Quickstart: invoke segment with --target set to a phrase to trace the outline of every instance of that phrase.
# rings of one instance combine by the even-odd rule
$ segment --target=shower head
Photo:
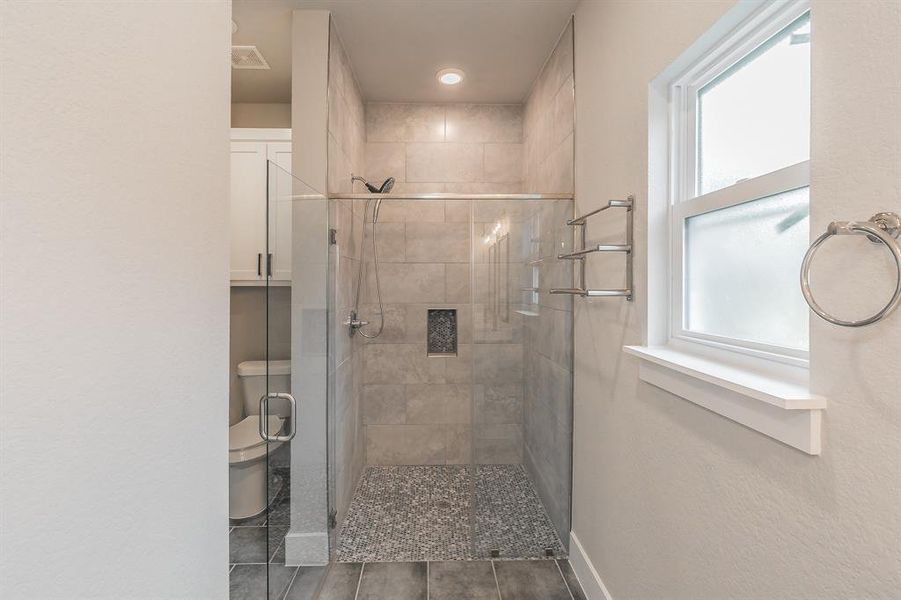
[[[352,175],[352,182],[358,181],[362,182],[370,193],[375,194],[385,194],[390,192],[395,183],[395,177],[390,177],[385,180],[380,187],[376,187],[361,176]]]
[[[390,192],[393,188],[395,184],[395,177],[388,177],[383,183],[381,187],[379,188],[378,193],[386,194]]]

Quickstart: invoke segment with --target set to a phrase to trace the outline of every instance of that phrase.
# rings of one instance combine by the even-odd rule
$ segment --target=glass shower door
[[[302,376],[310,370],[307,352],[293,352],[295,347],[310,349],[313,362],[325,351],[325,330],[310,322],[311,327],[297,327],[294,308],[297,303],[314,304],[305,295],[305,277],[315,273],[317,265],[324,262],[327,251],[326,221],[322,219],[321,236],[314,238],[299,222],[316,229],[312,216],[321,212],[326,204],[325,198],[299,179],[291,175],[291,143],[268,144],[266,251],[261,260],[266,283],[266,394],[260,403],[260,435],[267,440],[267,554],[268,558],[267,597],[273,600],[283,598],[295,576],[299,562],[298,553],[290,548],[289,536],[294,515],[296,519],[300,486],[291,477],[299,472],[304,476],[303,465],[293,458],[298,455],[297,446],[308,441],[303,435],[303,421],[315,405],[322,404],[326,385],[323,379]],[[317,313],[302,313],[308,319]]]
[[[492,199],[472,201],[472,290],[473,314],[472,399],[473,552],[476,558],[529,558],[565,556],[569,529],[572,411],[571,375],[572,345],[572,299],[548,294],[551,287],[572,287],[572,264],[557,260],[556,255],[572,247],[572,230],[564,225],[572,215],[572,199]]]

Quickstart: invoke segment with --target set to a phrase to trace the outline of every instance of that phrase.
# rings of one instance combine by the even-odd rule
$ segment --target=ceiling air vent
[[[256,46],[231,46],[231,60],[232,68],[237,69],[262,69],[269,70],[270,66],[259,51]]]

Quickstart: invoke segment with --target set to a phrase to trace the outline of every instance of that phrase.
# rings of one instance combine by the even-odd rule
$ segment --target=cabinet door
[[[293,202],[291,196],[294,185],[291,174],[291,142],[268,142],[267,147],[267,157],[280,168],[273,168],[270,173],[270,177],[275,176],[277,180],[274,185],[270,185],[269,212],[269,229],[270,233],[269,250],[273,255],[272,260],[272,280],[291,281],[291,256],[292,214]]]
[[[244,281],[264,280],[265,260],[267,144],[256,142],[231,142],[231,174],[230,227],[231,237],[230,276],[231,280]]]

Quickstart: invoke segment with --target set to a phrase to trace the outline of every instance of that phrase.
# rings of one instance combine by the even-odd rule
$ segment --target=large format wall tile
[[[468,263],[470,259],[470,229],[468,223],[406,223],[406,246],[405,257],[407,262],[454,263]]]
[[[526,190],[548,193],[566,193],[574,191],[573,175],[574,79],[572,39],[572,27],[570,23],[537,80],[527,99],[524,111],[524,145],[522,169],[522,177]]]
[[[384,303],[443,303],[445,298],[444,289],[445,268],[444,264],[385,263],[379,266],[379,270],[382,298]],[[375,289],[374,272],[368,272],[368,298],[375,298]]]
[[[521,142],[523,125],[522,120],[522,105],[470,104],[453,104],[447,106],[446,117],[446,141],[461,142]]]
[[[502,384],[474,384],[474,422],[489,424],[517,424],[523,421],[523,386],[521,382]]]
[[[404,143],[390,143],[368,142],[365,146],[365,174],[359,173],[377,185],[389,177],[394,177],[398,181],[406,181],[406,175],[405,167],[406,163],[405,148]]]
[[[472,433],[471,426],[467,424],[452,424],[445,427],[446,445],[446,464],[465,464],[471,462],[472,438]]]
[[[523,109],[522,105],[434,104],[407,104],[373,103],[366,106],[365,147],[353,151],[364,153],[366,164],[362,174],[370,180],[381,181],[390,176],[396,177],[395,193],[413,194],[428,193],[521,193],[523,173]],[[334,180],[344,187],[348,168],[352,163],[339,154],[335,156]],[[353,118],[341,120],[345,112],[338,112],[334,128],[339,139],[354,129]]]
[[[386,465],[416,465],[443,464],[445,460],[445,431],[442,425],[371,425],[366,427],[366,455],[369,464]]]
[[[472,392],[470,385],[452,384],[437,385],[431,384],[419,384],[406,386],[406,411],[407,423],[452,424],[466,424],[471,422]]]
[[[368,142],[416,142],[445,141],[445,107],[441,105],[418,104],[371,103],[366,106],[366,133]]]
[[[364,386],[363,395],[363,418],[364,424],[403,424],[406,420],[406,403],[403,385],[395,384],[370,384]]]
[[[475,383],[515,383],[522,381],[523,363],[523,348],[521,344],[495,344],[474,344],[473,379]]]
[[[445,268],[445,285],[446,301],[453,303],[471,303],[470,265],[468,263],[460,264],[447,264]]]
[[[435,359],[427,356],[425,344],[369,344],[364,347],[364,375],[363,380],[364,384],[379,383],[443,383],[445,379],[445,366],[441,359]]]
[[[484,178],[486,182],[503,183],[515,183],[520,181],[522,177],[522,159],[523,147],[521,143],[509,144],[492,144],[484,145]]]
[[[483,181],[484,146],[480,144],[446,143],[408,143],[406,147],[406,182],[474,182]]]

